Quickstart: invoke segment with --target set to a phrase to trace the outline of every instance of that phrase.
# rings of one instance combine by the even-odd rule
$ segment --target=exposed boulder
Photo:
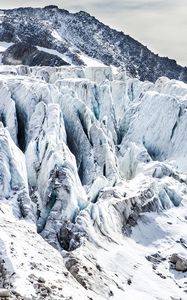
[[[182,256],[178,254],[174,253],[170,258],[170,262],[174,264],[175,264],[175,268],[177,271],[186,272],[187,270],[187,258],[185,258]]]
[[[5,298],[6,299],[10,297],[10,291],[7,289],[0,289],[0,295],[1,299]]]

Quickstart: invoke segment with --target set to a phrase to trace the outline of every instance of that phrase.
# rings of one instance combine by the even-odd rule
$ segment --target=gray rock
[[[9,290],[5,289],[0,289],[0,297],[8,298],[10,295],[10,294]]]
[[[170,262],[174,264],[175,264],[175,269],[178,271],[186,272],[187,270],[187,259],[175,253],[170,257]]]
[[[43,277],[39,277],[38,280],[39,283],[45,283],[46,282],[44,278]]]
[[[43,289],[45,290],[41,290],[40,292],[41,296],[46,297],[48,294],[47,290]]]

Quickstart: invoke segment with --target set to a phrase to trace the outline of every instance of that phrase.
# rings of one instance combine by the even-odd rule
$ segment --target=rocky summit
[[[23,300],[124,300],[160,300],[187,299],[187,162],[186,158],[187,146],[187,84],[174,78],[185,79],[186,69],[178,66],[172,61],[155,56],[146,48],[132,39],[106,26],[84,12],[74,14],[52,6],[42,9],[22,8],[13,10],[1,11],[1,41],[0,90],[0,298]],[[141,59],[149,53],[150,57],[141,65]],[[89,34],[89,43],[84,42]],[[148,67],[144,73],[144,64]],[[142,56],[138,55],[141,48]]]

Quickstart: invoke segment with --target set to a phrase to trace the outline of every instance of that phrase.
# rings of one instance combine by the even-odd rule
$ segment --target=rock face
[[[6,65],[15,65],[22,64],[20,65],[39,66],[58,66],[69,65],[69,64],[56,55],[48,53],[44,51],[39,51],[36,47],[31,44],[23,43],[20,42],[13,45],[8,48],[3,54],[2,59],[2,63]]]
[[[127,288],[136,286],[137,294],[128,299],[140,298],[145,296],[137,282],[130,274],[140,269],[140,265],[149,263],[145,257],[150,257],[150,253],[146,253],[142,262],[142,254],[148,244],[155,246],[157,240],[161,241],[159,246],[175,239],[167,237],[166,227],[161,223],[154,225],[159,234],[157,238],[149,234],[140,246],[139,241],[146,230],[150,230],[160,216],[167,216],[168,211],[174,211],[177,219],[177,212],[185,209],[187,189],[186,180],[186,156],[187,142],[185,138],[187,122],[186,113],[187,85],[181,82],[164,78],[158,79],[155,84],[128,77],[125,72],[114,74],[110,67],[31,67],[21,66],[0,66],[0,114],[1,118],[0,139],[0,231],[1,241],[0,262],[4,260],[2,288],[7,288],[9,284],[12,290],[30,299],[40,299],[45,296],[51,299],[102,299],[124,299]],[[170,289],[174,294],[182,292],[170,277],[159,272],[158,286],[164,278],[168,280],[166,286],[167,292],[160,299],[164,300],[169,299]],[[139,227],[135,225],[145,218],[145,224],[140,235],[133,235]],[[146,280],[150,277],[153,283],[156,275],[152,270],[145,274]],[[177,259],[175,268],[184,270],[184,262]],[[146,220],[153,216],[152,223],[146,227]],[[154,287],[154,299],[158,299],[157,287]],[[136,257],[129,257],[134,250],[139,251]],[[148,300],[153,292],[148,286]],[[128,251],[123,255],[113,252]],[[104,250],[103,261],[99,257]],[[127,256],[132,264],[128,265]],[[155,266],[160,266],[165,259]]]
[[[144,46],[129,36],[110,28],[85,12],[72,13],[54,6],[50,6],[43,8],[22,8],[10,10],[1,10],[0,37],[0,41],[11,43],[17,43],[22,42],[34,46],[38,46],[58,51],[59,56],[64,55],[68,62],[74,65],[82,65],[87,63],[87,56],[98,60],[106,65],[112,65],[118,67],[126,68],[129,75],[138,77],[142,80],[147,80],[155,82],[160,76],[166,76],[170,78],[178,79],[187,82],[187,69],[176,64],[176,61],[156,55]],[[43,62],[56,65],[57,58],[53,59],[45,54],[45,58]],[[32,60],[36,65],[41,57],[38,52],[37,58]]]

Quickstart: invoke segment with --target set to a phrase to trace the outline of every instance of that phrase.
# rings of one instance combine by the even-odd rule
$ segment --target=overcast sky
[[[55,1],[41,0],[24,0],[0,0],[0,8],[6,8],[22,6],[33,6],[37,7],[52,4],[58,5],[59,7],[75,11],[84,10],[94,15],[102,21],[112,27],[123,31],[146,45],[156,53],[176,59],[178,63],[187,66],[187,0],[79,0],[59,0]]]

